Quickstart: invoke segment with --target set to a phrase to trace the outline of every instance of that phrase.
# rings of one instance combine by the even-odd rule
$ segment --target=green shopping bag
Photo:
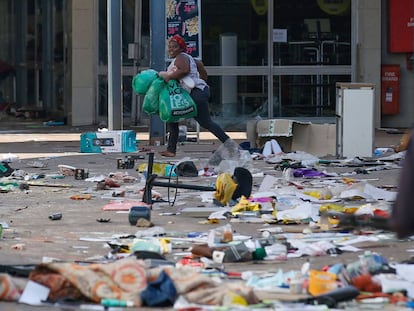
[[[191,97],[189,93],[182,88],[177,80],[170,80],[164,87],[161,91],[159,99],[159,114],[162,121],[169,122],[178,122],[181,120],[191,118],[197,116],[197,107],[194,101]]]
[[[132,81],[132,87],[135,92],[140,95],[145,95],[146,93],[149,89],[152,83],[158,76],[158,72],[152,69],[148,69],[142,71],[136,75],[134,77]]]
[[[143,99],[143,104],[142,108],[144,112],[150,115],[155,114],[159,112],[159,98],[161,91],[164,87],[166,84],[162,78],[158,76],[151,84]]]

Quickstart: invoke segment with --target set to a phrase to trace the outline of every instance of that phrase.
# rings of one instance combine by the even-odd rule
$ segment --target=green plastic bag
[[[162,78],[158,76],[151,84],[143,99],[143,104],[142,108],[144,112],[150,115],[155,114],[159,112],[159,98],[161,91],[164,87],[166,84]]]
[[[149,89],[152,83],[158,76],[158,72],[152,69],[148,69],[142,71],[136,75],[134,77],[132,81],[132,87],[135,92],[140,95],[145,95],[146,93]]]
[[[164,87],[161,91],[159,99],[159,115],[162,120],[166,122],[177,122],[183,119],[192,118],[197,116],[197,107],[194,101],[191,97],[189,93],[182,88],[177,80],[170,80]]]

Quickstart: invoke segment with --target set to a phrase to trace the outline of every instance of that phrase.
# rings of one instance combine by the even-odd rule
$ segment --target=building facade
[[[413,37],[408,37],[408,48],[401,50],[390,45],[395,41],[394,20],[389,12],[399,7],[409,9],[408,19],[414,15],[413,0],[187,0],[122,0],[121,24],[122,48],[122,76],[121,103],[113,103],[121,106],[124,124],[136,125],[149,123],[149,117],[141,111],[142,98],[132,92],[131,83],[133,76],[141,70],[150,68],[153,40],[167,40],[169,34],[166,26],[164,36],[154,38],[152,30],[153,23],[167,24],[168,10],[174,9],[174,13],[187,14],[185,7],[198,8],[188,19],[198,18],[197,30],[190,31],[191,24],[179,29],[185,35],[198,34],[200,57],[206,65],[212,92],[210,103],[211,115],[227,130],[242,130],[246,120],[261,118],[299,118],[325,122],[335,120],[336,110],[336,82],[371,83],[375,85],[375,100],[374,123],[376,127],[409,127],[413,124],[414,107],[412,103],[414,79],[412,65]],[[106,0],[0,0],[1,27],[0,72],[1,103],[20,108],[37,109],[44,112],[46,118],[60,118],[72,126],[97,124],[108,119],[108,25],[107,20],[108,4]],[[392,64],[398,68],[398,87],[389,87],[384,91],[381,67]],[[155,21],[151,10],[158,6],[165,14]],[[396,108],[387,112],[383,105],[391,100]],[[408,23],[407,29],[409,36],[414,26]]]

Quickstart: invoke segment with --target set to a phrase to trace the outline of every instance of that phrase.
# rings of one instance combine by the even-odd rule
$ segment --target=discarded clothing
[[[177,298],[177,292],[173,283],[169,276],[163,270],[157,279],[153,282],[149,283],[147,287],[141,294],[141,298],[144,305],[151,306],[172,306]]]

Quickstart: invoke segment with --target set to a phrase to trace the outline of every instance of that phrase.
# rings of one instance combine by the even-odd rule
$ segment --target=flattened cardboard
[[[324,124],[313,124],[309,122],[304,122],[286,119],[271,119],[267,120],[259,120],[256,125],[256,130],[259,146],[260,148],[267,140],[276,139],[279,144],[283,149],[284,152],[303,151],[318,156],[335,155],[336,151],[336,124],[332,124],[328,123]],[[249,138],[251,142],[253,139]]]

